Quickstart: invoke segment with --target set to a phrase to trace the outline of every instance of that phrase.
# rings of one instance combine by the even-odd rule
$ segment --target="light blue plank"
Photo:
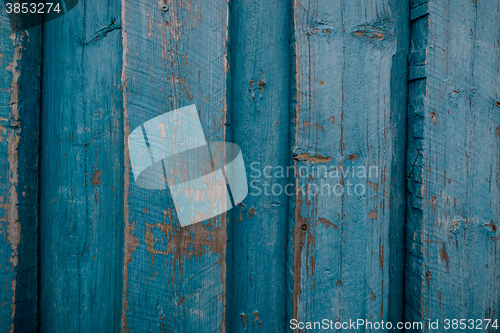
[[[409,186],[408,211],[407,320],[440,320],[439,332],[445,332],[444,319],[483,319],[483,325],[477,331],[498,333],[498,328],[486,328],[485,319],[500,321],[499,307],[500,285],[500,256],[497,249],[500,232],[500,189],[499,185],[500,131],[500,53],[499,47],[500,3],[496,1],[461,0],[452,2],[444,1],[429,1],[429,15],[412,22],[412,61],[426,64],[426,78],[410,82],[408,171]]]
[[[40,199],[40,262],[41,266],[40,287],[40,332],[117,332],[120,328],[120,321],[123,261],[123,134],[121,76],[121,27],[120,1],[109,1],[88,0],[81,2],[67,14],[43,25],[43,80],[42,89]]]
[[[226,244],[226,215],[181,228],[170,193],[166,190],[152,190],[140,188],[132,176],[127,147],[125,147],[125,225],[124,276],[122,332],[225,332]],[[228,35],[228,3],[224,1],[181,1],[153,2],[141,0],[124,1],[122,10],[124,27],[123,42],[123,68],[124,102],[126,135],[148,120],[169,111],[195,104],[200,116],[203,130],[208,142],[224,141],[226,117],[226,83],[227,71],[226,46]],[[164,4],[169,11],[160,10]]]
[[[372,321],[402,320],[404,247],[404,162],[406,117],[406,65],[408,42],[409,3],[405,1],[329,1],[309,2],[295,1],[294,14],[295,36],[295,78],[293,151],[296,168],[304,172],[295,178],[298,194],[290,206],[294,226],[290,233],[289,248],[289,279],[292,296],[288,305],[288,319],[317,322],[325,318],[342,322],[360,318]]]
[[[39,122],[41,39],[41,28],[13,33],[3,6],[0,17],[0,230],[0,332],[35,332],[37,325],[37,283],[38,271],[37,256],[38,212],[38,170]]]

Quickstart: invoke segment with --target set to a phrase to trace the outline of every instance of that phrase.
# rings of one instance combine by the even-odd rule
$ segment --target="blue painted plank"
[[[121,4],[117,1],[86,0],[81,2],[67,14],[43,25],[43,68],[40,167],[40,332],[118,332],[120,327],[120,321],[123,262],[123,133],[121,77]]]
[[[296,0],[294,8],[294,56],[295,90],[292,116],[295,128],[292,134],[294,163],[297,173],[295,180],[297,195],[290,203],[290,215],[293,220],[289,236],[289,288],[291,295],[288,305],[288,320],[319,322],[324,318],[342,322],[360,318],[374,322],[383,320],[395,322],[402,319],[404,280],[404,183],[406,84],[408,42],[409,5],[408,1],[327,1],[311,2]],[[300,332],[311,331],[306,329],[296,329]]]
[[[499,48],[500,2],[492,0],[461,0],[452,2],[438,0],[427,3],[429,14],[412,22],[412,45],[410,65],[425,65],[425,76],[409,83],[409,134],[407,166],[408,188],[408,251],[406,300],[406,318],[413,321],[440,320],[439,332],[445,332],[444,319],[483,319],[483,324],[478,331],[487,332],[498,332],[498,328],[486,327],[484,319],[500,322],[499,306],[500,298],[500,255],[497,249],[500,236],[500,189],[499,185],[500,163],[500,52]]]
[[[184,227],[180,226],[170,192],[165,190],[154,190],[139,188],[132,176],[127,145],[125,151],[125,233],[122,332],[225,332],[226,260],[226,214],[212,219]],[[195,104],[199,114],[203,130],[208,142],[226,141],[226,81],[227,73],[228,1],[162,1],[153,3],[143,0],[122,1],[123,29],[123,48],[124,123],[127,143],[128,134],[146,121],[164,113],[183,107]]]
[[[13,33],[3,6],[0,15],[0,286],[0,332],[35,332],[37,325],[37,278],[38,274],[37,253],[38,213],[38,171],[39,121],[41,41],[41,28],[37,28]]]
[[[229,226],[228,241],[228,332],[283,332],[286,318],[286,240],[288,220],[288,201],[285,189],[288,183],[286,167],[291,164],[289,141],[290,120],[289,116],[290,80],[290,44],[291,2],[278,0],[248,1],[235,0],[231,2],[230,47],[231,52],[230,71],[230,102],[228,116],[228,139],[241,146],[246,163],[249,186],[249,196],[232,213]],[[288,191],[293,195],[293,187],[288,187]]]

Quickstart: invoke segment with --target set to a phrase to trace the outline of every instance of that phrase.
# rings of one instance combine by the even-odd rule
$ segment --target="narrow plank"
[[[0,332],[35,332],[37,325],[37,278],[38,274],[37,253],[38,213],[38,163],[40,95],[41,29],[37,28],[13,33],[3,6],[0,17],[0,228]]]
[[[486,327],[484,319],[500,320],[500,257],[497,250],[500,233],[498,226],[500,222],[500,52],[498,45],[500,38],[500,2],[491,0],[461,0],[452,2],[438,0],[429,2],[429,15],[412,23],[412,62],[425,63],[426,77],[409,83],[409,142],[407,176],[409,181],[408,216],[407,315],[408,320],[440,320],[439,333],[445,330],[444,319],[483,319],[482,332],[497,332],[498,328]]]
[[[231,4],[231,19],[230,104],[228,120],[228,140],[235,142],[241,147],[246,162],[249,193],[244,202],[232,211],[229,236],[228,274],[228,332],[283,332],[286,318],[286,240],[288,220],[288,200],[284,189],[288,183],[286,168],[290,163],[289,135],[290,125],[289,111],[290,85],[290,39],[291,7],[290,2],[278,0],[264,0],[255,2],[240,0],[233,0]],[[293,196],[293,187],[287,189]]]
[[[120,1],[85,0],[61,17],[43,25],[43,71],[41,133],[40,182],[40,327],[40,332],[118,332],[120,327],[122,266],[123,262],[123,172],[116,172],[123,169],[123,146],[122,93],[120,88],[121,62]]]
[[[410,14],[410,20],[413,21],[419,18],[428,14],[428,4],[426,3],[424,3],[420,5],[411,9]]]
[[[294,7],[295,43],[294,69],[295,75],[293,153],[297,173],[295,180],[297,195],[289,206],[293,222],[289,242],[289,286],[292,296],[288,306],[288,320],[320,322],[325,318],[342,322],[362,318],[373,322],[401,320],[404,288],[404,226],[405,198],[404,175],[406,112],[406,95],[409,7],[408,1],[320,1],[310,2],[297,0]]]
[[[226,258],[226,215],[181,228],[175,210],[169,191],[143,189],[136,184],[131,173],[128,148],[128,134],[146,121],[166,112],[194,104],[199,112],[203,129],[208,142],[225,141],[227,56],[226,45],[228,37],[228,4],[226,0],[194,1],[162,1],[153,3],[143,0],[122,0],[122,11],[124,27],[123,40],[123,66],[125,146],[125,233],[122,332],[225,332]]]

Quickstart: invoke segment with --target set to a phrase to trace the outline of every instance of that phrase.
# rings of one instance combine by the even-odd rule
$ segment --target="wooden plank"
[[[123,172],[123,147],[122,92],[120,88],[121,70],[121,4],[116,1],[85,0],[81,2],[67,14],[43,25],[43,69],[41,133],[40,208],[40,262],[41,266],[40,287],[40,332],[117,332],[120,327],[122,265],[123,261]]]
[[[288,320],[319,322],[325,318],[341,322],[362,318],[373,322],[382,320],[395,322],[402,319],[404,280],[404,172],[406,113],[406,95],[409,6],[408,1],[326,1],[310,2],[297,0],[294,7],[295,77],[293,152],[296,168],[302,172],[294,178],[298,194],[290,206],[294,224],[290,234],[289,264],[291,301],[288,305]]]
[[[169,191],[151,190],[138,187],[132,176],[127,146],[125,146],[125,235],[122,332],[225,332],[226,244],[226,215],[181,228],[174,207]],[[166,112],[182,107],[195,104],[200,115],[202,126],[208,142],[225,141],[227,56],[226,45],[228,37],[228,4],[225,0],[152,2],[143,0],[122,0],[122,11],[124,27],[123,46],[124,123],[127,143],[129,133],[146,121]]]
[[[249,194],[243,203],[231,213],[228,255],[228,286],[228,332],[283,332],[286,317],[286,240],[288,221],[288,200],[284,189],[288,183],[286,168],[290,163],[289,135],[290,125],[289,111],[290,85],[290,38],[291,9],[290,2],[278,0],[249,1],[237,0],[231,2],[231,56],[230,67],[231,79],[230,104],[228,120],[228,140],[237,143],[242,149],[246,163]]]
[[[428,14],[428,4],[426,3],[424,3],[420,5],[411,9],[410,14],[410,20],[413,21],[419,18]]]
[[[41,31],[40,27],[13,33],[6,13],[2,6],[0,18],[0,171],[0,332],[35,332],[37,324],[37,279],[38,189],[38,169],[40,77],[41,43]]]
[[[409,180],[408,219],[407,309],[406,314],[408,320],[440,320],[439,332],[444,332],[444,319],[483,319],[482,332],[497,332],[498,328],[486,328],[484,319],[500,320],[499,308],[500,292],[500,258],[497,250],[500,233],[500,189],[499,185],[500,163],[500,52],[499,48],[500,2],[491,0],[461,0],[452,2],[437,0],[429,2],[429,15],[412,22],[412,62],[425,63],[427,77],[409,83],[409,142],[407,175]]]

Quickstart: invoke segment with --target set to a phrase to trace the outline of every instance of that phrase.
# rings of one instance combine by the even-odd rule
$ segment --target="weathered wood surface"
[[[500,259],[497,247],[500,233],[500,98],[500,3],[495,0],[474,0],[444,1],[434,0],[429,2],[415,1],[412,5],[412,24],[409,99],[409,135],[407,164],[408,190],[408,248],[406,306],[407,320],[440,319],[440,331],[444,331],[443,319],[490,319],[499,321],[500,283]],[[499,329],[485,329],[485,323],[480,331],[497,333]]]
[[[225,332],[226,262],[226,215],[189,226],[181,229],[169,191],[143,189],[137,186],[132,176],[127,146],[125,146],[125,235],[122,332]],[[225,141],[227,102],[226,97],[228,21],[228,4],[225,0],[205,1],[168,1],[153,2],[142,0],[122,0],[123,28],[123,70],[125,143],[129,133],[146,121],[166,112],[195,103],[199,112],[203,129],[208,142]],[[167,6],[168,11],[161,11],[162,6]]]
[[[242,149],[246,164],[249,194],[242,204],[231,212],[228,239],[228,332],[283,332],[286,318],[286,240],[288,221],[288,200],[284,190],[289,181],[284,172],[279,174],[280,167],[283,171],[290,162],[289,138],[290,54],[290,2],[279,0],[265,0],[255,1],[237,0],[231,2],[230,47],[231,54],[230,69],[230,105],[228,113],[228,140],[237,143]]]
[[[289,241],[289,289],[288,319],[294,318],[300,321],[320,321],[324,318],[343,321],[361,318],[373,321],[401,320],[404,284],[404,166],[404,142],[406,122],[406,60],[408,45],[408,4],[404,1],[297,1],[294,6],[294,59],[295,89],[292,115],[295,125],[292,135],[295,167],[303,172],[294,179],[298,194],[289,207],[294,222]],[[344,193],[335,185],[343,185]]]
[[[38,174],[39,118],[41,37],[41,28],[13,33],[7,16],[2,6],[0,17],[0,286],[0,332],[35,332],[37,325],[37,274]]]
[[[37,301],[40,332],[289,332],[289,319],[308,321],[363,319],[378,321],[465,319],[500,319],[500,271],[497,247],[500,236],[500,50],[500,4],[497,0],[414,1],[382,0],[293,1],[191,0],[150,2],[145,0],[82,1],[71,12],[43,25],[43,58],[41,28],[11,34],[5,13],[0,15],[0,237],[0,332],[33,332],[37,330]],[[127,142],[129,133],[154,116],[195,103],[208,142],[231,141],[242,147],[250,193],[242,205],[219,217],[181,229],[169,191],[141,189],[133,179]],[[40,169],[38,173],[38,131],[40,111]],[[40,208],[38,212],[38,174],[40,179]],[[406,71],[410,40],[410,69]],[[407,244],[405,282],[405,231]]]
[[[43,52],[40,181],[40,306],[40,332],[118,332],[121,320],[121,286],[123,267],[123,134],[121,76],[121,4],[117,1],[85,0],[67,14],[43,25]]]

